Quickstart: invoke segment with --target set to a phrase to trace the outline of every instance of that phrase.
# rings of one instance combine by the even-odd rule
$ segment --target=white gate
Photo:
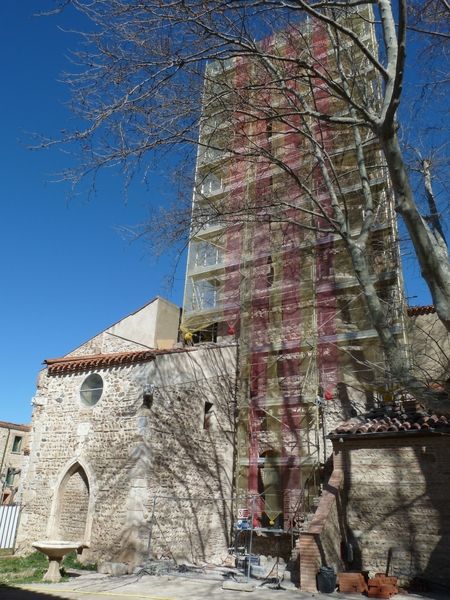
[[[14,549],[21,507],[18,503],[13,505],[0,505],[0,549]]]

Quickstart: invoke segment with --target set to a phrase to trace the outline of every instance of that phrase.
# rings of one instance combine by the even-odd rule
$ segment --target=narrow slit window
[[[213,412],[213,404],[207,401],[204,404],[204,410],[203,429],[205,430],[209,430],[211,425],[211,421]]]
[[[16,472],[14,468],[8,468],[6,475],[5,484],[7,486],[13,486]]]
[[[21,449],[22,441],[22,437],[20,436],[15,436],[14,439],[12,448],[12,452],[15,453],[20,453]]]

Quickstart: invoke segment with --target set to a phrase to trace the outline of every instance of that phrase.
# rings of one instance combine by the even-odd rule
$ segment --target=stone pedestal
[[[43,580],[55,583],[59,582],[61,579],[60,571],[60,567],[61,561],[63,557],[62,556],[59,558],[54,558],[56,557],[49,558],[49,566],[47,572],[43,575]]]

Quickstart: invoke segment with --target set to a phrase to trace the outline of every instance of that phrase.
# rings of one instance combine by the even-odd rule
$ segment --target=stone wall
[[[147,346],[131,340],[125,340],[115,335],[111,335],[108,331],[104,331],[92,338],[80,347],[75,349],[66,356],[80,356],[102,354],[118,352],[139,351],[148,349]]]
[[[151,532],[150,551],[155,556],[182,556],[191,560],[210,560],[226,553],[231,520],[229,513],[233,465],[235,347],[198,348],[190,352],[159,355],[154,361],[98,370],[104,382],[103,395],[95,406],[87,407],[80,402],[79,388],[89,372],[48,376],[46,370],[41,373],[34,402],[32,447],[28,472],[24,487],[24,501],[26,505],[18,537],[20,552],[27,552],[35,539],[58,535],[78,535],[77,531],[67,529],[67,520],[79,513],[79,492],[75,485],[70,498],[70,476],[77,472],[86,480],[89,493],[84,539],[90,548],[84,552],[86,558],[98,560],[121,560],[132,565],[146,559]],[[153,401],[143,405],[143,391],[154,385]],[[209,427],[204,429],[205,401],[212,405]]]
[[[344,508],[343,524],[348,531],[353,548],[353,568],[384,572],[390,562],[390,573],[400,578],[401,583],[406,583],[416,577],[422,577],[433,583],[450,585],[450,567],[448,555],[450,544],[450,502],[450,439],[444,435],[413,436],[409,435],[402,438],[378,438],[364,441],[359,439],[347,440],[343,443],[335,442],[342,456],[344,479],[342,499]]]
[[[419,314],[408,318],[408,334],[411,350],[410,354],[414,373],[420,380],[432,385],[436,389],[441,389],[449,394],[450,388],[447,381],[450,377],[450,337],[449,333],[434,311],[428,314]],[[445,397],[442,410],[446,409]]]
[[[8,502],[13,499],[19,502],[20,498],[20,481],[25,469],[28,456],[29,446],[29,436],[30,426],[4,422],[0,422],[0,475],[3,482],[6,477],[9,469],[14,469],[16,472],[11,485],[5,485],[1,484],[1,487],[5,501]],[[20,444],[18,449],[14,447],[15,438],[20,438]]]
[[[216,375],[217,370],[224,373],[235,363],[231,353],[221,354],[211,348],[180,355],[172,355],[170,361],[156,360],[154,378],[155,385],[154,404],[149,414],[143,411],[140,422],[142,435],[141,446],[136,449],[139,459],[134,468],[137,483],[129,500],[130,511],[142,509],[151,528],[151,538],[149,543],[149,527],[140,530],[140,544],[148,544],[153,557],[188,558],[195,561],[219,559],[226,554],[231,526],[232,469],[234,406],[234,377]],[[210,413],[205,428],[205,403],[209,403]],[[152,473],[146,471],[146,463],[150,458],[151,451]],[[142,490],[148,490],[146,500],[142,499]]]
[[[64,540],[83,540],[85,536],[85,531],[89,506],[89,489],[85,474],[83,470],[79,467],[61,486],[61,502],[59,519],[57,533],[57,538]]]

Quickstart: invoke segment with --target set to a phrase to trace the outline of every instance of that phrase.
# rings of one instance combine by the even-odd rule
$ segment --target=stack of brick
[[[368,581],[368,598],[376,598],[388,600],[392,596],[398,593],[397,581],[397,577],[390,577],[385,575],[381,573],[377,573],[374,578],[370,578]]]
[[[368,592],[368,587],[363,573],[359,572],[342,572],[338,574],[339,593],[356,593],[360,594]]]
[[[353,593],[358,594],[367,593],[369,598],[373,598],[388,599],[392,596],[398,593],[397,581],[397,577],[389,577],[382,573],[376,573],[375,577],[371,578],[367,581],[363,573],[359,572],[342,572],[338,574],[339,592],[349,594]]]

